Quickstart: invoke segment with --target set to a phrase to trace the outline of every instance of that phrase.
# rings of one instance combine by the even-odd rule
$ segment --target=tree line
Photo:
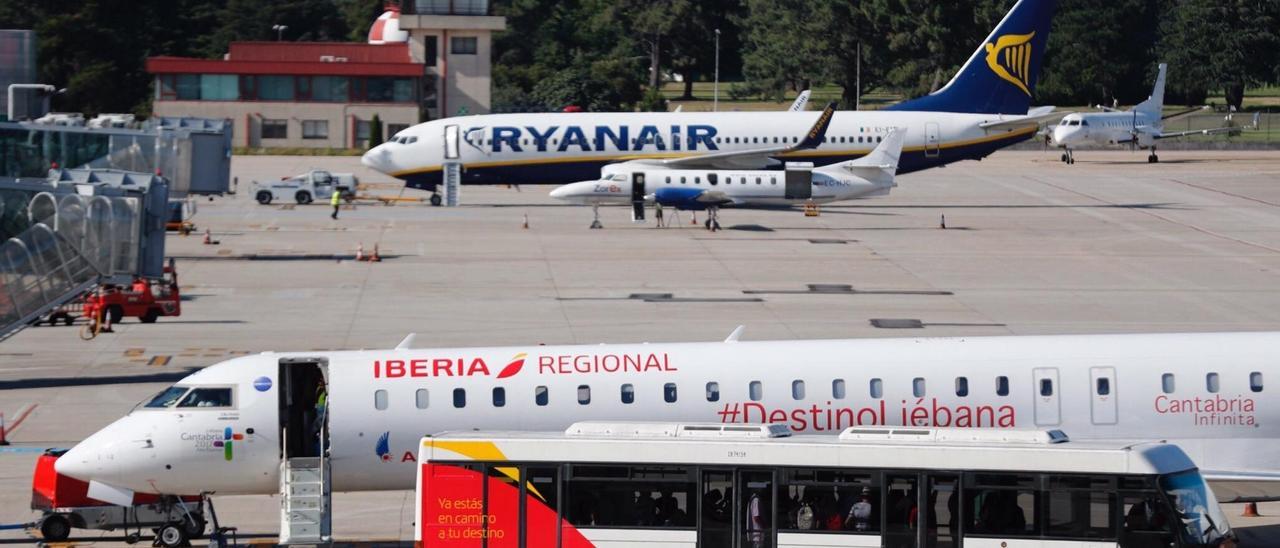
[[[657,86],[679,75],[685,99],[695,98],[693,82],[713,79],[719,32],[719,72],[725,97],[775,99],[812,85],[840,88],[844,108],[851,108],[858,93],[881,90],[915,97],[944,85],[1015,0],[566,0],[493,0],[493,13],[507,17],[507,30],[494,36],[493,107],[499,111],[557,110],[571,104],[594,111],[666,108]],[[382,8],[380,0],[0,0],[0,27],[37,30],[41,80],[68,89],[54,104],[60,110],[88,112],[148,112],[152,81],[143,68],[146,57],[159,55],[220,58],[233,40],[276,40],[275,24],[287,25],[282,40],[362,40]],[[1201,104],[1210,93],[1224,93],[1228,103],[1239,107],[1247,88],[1280,81],[1280,5],[1276,0],[1060,0],[1035,98],[1038,104],[1078,105],[1138,102],[1148,96],[1158,61],[1170,63],[1167,103]]]

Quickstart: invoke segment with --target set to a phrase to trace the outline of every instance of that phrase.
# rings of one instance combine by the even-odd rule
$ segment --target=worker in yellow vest
[[[338,214],[340,205],[341,196],[342,192],[336,188],[331,195],[330,204],[333,208],[331,218],[336,220],[338,218]]]

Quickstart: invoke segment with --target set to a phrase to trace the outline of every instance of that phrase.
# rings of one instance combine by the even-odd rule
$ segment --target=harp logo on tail
[[[1028,34],[1000,36],[995,42],[986,44],[986,61],[991,70],[1000,78],[1011,83],[1030,96],[1029,85],[1031,70],[1032,45],[1030,42],[1035,35],[1034,31]]]

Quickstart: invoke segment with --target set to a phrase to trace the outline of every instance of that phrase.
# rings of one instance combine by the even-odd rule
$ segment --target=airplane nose
[[[58,474],[86,482],[95,480],[106,481],[118,475],[119,471],[119,465],[113,452],[94,435],[77,444],[71,449],[56,460],[55,469]]]
[[[572,185],[562,185],[552,190],[549,195],[555,199],[568,199],[572,193]]]
[[[361,162],[364,166],[377,171],[388,174],[393,171],[389,157],[389,152],[384,144],[373,148],[362,155]]]

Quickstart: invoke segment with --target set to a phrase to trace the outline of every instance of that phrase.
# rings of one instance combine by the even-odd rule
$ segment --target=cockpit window
[[[232,407],[232,388],[193,388],[189,394],[181,400],[177,407],[182,408],[189,408]]]
[[[1080,125],[1080,121],[1078,120],[1071,120],[1069,125],[1072,126],[1078,126]]]
[[[1080,123],[1081,126],[1087,126],[1089,125],[1087,121],[1087,120],[1082,119]]]
[[[163,408],[171,406],[188,391],[188,387],[172,386],[158,394],[145,404],[145,408]]]

